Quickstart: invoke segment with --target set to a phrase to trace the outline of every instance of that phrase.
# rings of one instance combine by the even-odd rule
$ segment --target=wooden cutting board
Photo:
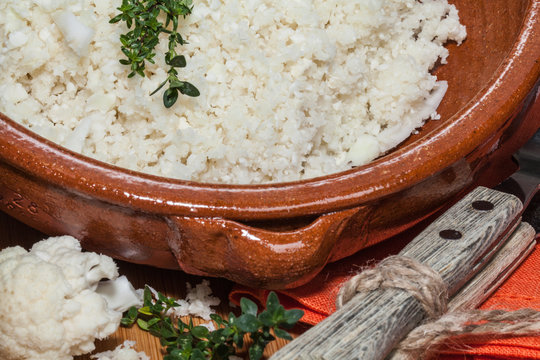
[[[143,288],[146,283],[170,297],[181,299],[185,298],[186,292],[186,282],[190,282],[193,287],[205,278],[188,275],[180,271],[164,270],[123,262],[118,262],[120,274],[126,275],[136,288]],[[157,339],[136,327],[128,328],[121,328],[106,340],[96,342],[96,352],[111,350],[126,340],[134,340],[137,344],[135,348],[139,351],[143,351],[153,360],[161,360],[163,357],[160,351],[161,347]],[[0,249],[11,246],[19,245],[28,249],[34,243],[47,237],[47,236],[21,223],[0,211]],[[228,295],[234,283],[221,279],[209,279],[211,283],[212,294],[221,300],[221,304],[216,309],[217,313],[224,316],[230,312],[238,312],[238,308],[236,309],[229,304]],[[266,359],[288,342],[278,338],[276,341],[268,345],[264,354]],[[307,327],[298,326],[291,331],[294,338],[305,331]],[[90,360],[90,355],[75,357],[76,360]],[[198,318],[193,318],[194,324],[208,322]],[[189,321],[189,318],[183,318],[184,321]]]

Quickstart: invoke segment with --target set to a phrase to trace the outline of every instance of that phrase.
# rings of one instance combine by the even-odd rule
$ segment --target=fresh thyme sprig
[[[165,54],[165,63],[170,66],[167,79],[154,91],[149,95],[153,95],[167,84],[169,85],[163,96],[163,102],[166,109],[171,107],[176,103],[179,93],[197,98],[200,94],[199,90],[192,84],[178,78],[178,68],[183,68],[187,65],[185,56],[177,54],[175,46],[187,44],[178,31],[180,16],[186,17],[192,10],[192,0],[124,0],[119,8],[120,14],[111,19],[109,23],[125,22],[130,32],[120,35],[120,40],[122,45],[121,49],[127,59],[121,59],[120,63],[131,68],[130,78],[136,75],[145,76],[146,61],[153,64],[155,55],[154,49],[159,42],[159,37],[162,32],[168,34],[168,50]],[[165,19],[164,24],[158,19],[163,12]]]
[[[144,291],[144,306],[138,309],[133,307],[128,310],[121,322],[123,326],[131,326],[136,323],[142,330],[147,331],[159,338],[161,343],[165,348],[166,354],[163,360],[224,360],[235,354],[237,349],[244,348],[244,335],[249,334],[252,341],[248,351],[250,360],[257,360],[261,359],[265,346],[277,337],[292,340],[291,335],[285,330],[293,327],[304,314],[302,310],[285,310],[279,302],[277,295],[273,292],[269,294],[265,310],[258,314],[258,307],[252,300],[241,298],[241,315],[237,317],[231,312],[226,320],[214,313],[210,316],[218,326],[217,330],[211,331],[202,326],[194,326],[192,320],[187,324],[179,320],[174,320],[166,315],[168,310],[179,305],[173,299],[158,293],[157,299],[153,298],[150,288],[146,287]]]

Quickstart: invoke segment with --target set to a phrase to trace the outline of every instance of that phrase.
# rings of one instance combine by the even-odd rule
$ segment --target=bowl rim
[[[540,0],[531,0],[521,30],[511,51],[494,75],[488,86],[443,125],[433,129],[429,137],[423,137],[366,165],[334,174],[294,182],[253,185],[208,184],[162,177],[132,171],[102,162],[71,151],[41,137],[0,113],[0,160],[40,180],[64,190],[112,204],[154,214],[202,217],[213,216],[247,220],[284,218],[335,211],[360,205],[408,188],[444,169],[470,154],[501,128],[534,87],[540,74]],[[432,156],[434,148],[438,156]]]

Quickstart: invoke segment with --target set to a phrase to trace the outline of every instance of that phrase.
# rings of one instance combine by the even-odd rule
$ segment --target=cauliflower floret
[[[39,242],[28,252],[20,247],[6,248],[0,252],[0,296],[2,303],[0,310],[0,360],[71,360],[73,355],[86,354],[94,349],[94,340],[105,338],[118,328],[122,316],[122,312],[108,306],[107,297],[95,291],[100,280],[104,278],[115,280],[118,276],[117,268],[112,259],[106,256],[90,253],[83,253],[77,240],[68,236],[47,239]]]
[[[86,289],[95,290],[100,280],[105,279],[116,279],[118,275],[117,267],[112,258],[107,256],[89,252],[81,252],[82,248],[78,240],[70,236],[53,237],[37,243],[32,247],[31,252],[46,262],[53,263],[61,267],[67,280],[76,292]]]

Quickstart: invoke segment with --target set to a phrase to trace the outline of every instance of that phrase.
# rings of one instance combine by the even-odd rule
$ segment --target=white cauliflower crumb
[[[202,323],[198,325],[201,326],[202,326],[206,328],[211,332],[216,330],[216,327],[214,323],[213,322],[209,322],[207,323]]]
[[[144,352],[138,352],[133,349],[135,342],[127,340],[125,342],[117,347],[113,350],[100,353],[91,356],[92,359],[103,360],[151,360]]]
[[[95,33],[95,31],[84,24],[70,11],[60,11],[53,16],[54,21],[60,30],[65,40],[69,46],[80,58],[88,55],[90,44]]]
[[[208,280],[204,280],[193,289],[190,283],[186,283],[187,290],[188,292],[185,299],[175,300],[179,305],[178,307],[172,308],[167,312],[166,316],[172,316],[179,317],[193,315],[201,318],[205,320],[210,320],[210,315],[216,313],[210,306],[216,306],[220,304],[220,299],[211,295],[212,293],[210,286],[210,282]],[[150,290],[157,299],[158,293],[153,287],[147,285]]]
[[[0,308],[0,360],[71,360],[72,356],[85,354],[95,349],[94,339],[102,339],[113,333],[119,326],[122,314],[119,310],[108,306],[106,297],[95,291],[100,280],[105,279],[115,280],[118,276],[117,267],[110,257],[93,253],[82,253],[79,241],[69,236],[60,236],[37,242],[29,252],[21,247],[11,247],[0,251],[0,296],[3,304]]]
[[[208,280],[204,280],[193,289],[190,283],[186,283],[188,292],[185,300],[180,300],[176,302],[180,305],[169,310],[168,315],[173,315],[178,317],[192,315],[200,317],[206,320],[210,320],[210,314],[216,313],[211,308],[211,306],[217,306],[220,302],[219,298],[211,296],[212,292],[210,287],[210,283]]]

